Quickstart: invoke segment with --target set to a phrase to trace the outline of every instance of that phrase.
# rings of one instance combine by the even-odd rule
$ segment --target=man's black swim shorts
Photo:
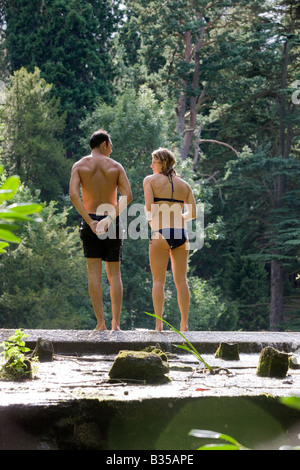
[[[122,260],[123,236],[123,228],[118,216],[111,225],[107,233],[103,235],[97,235],[93,232],[88,224],[82,219],[79,230],[81,240],[82,240],[84,255],[87,258],[100,258],[108,262],[117,262]],[[101,215],[89,214],[93,220],[102,220],[106,216]]]

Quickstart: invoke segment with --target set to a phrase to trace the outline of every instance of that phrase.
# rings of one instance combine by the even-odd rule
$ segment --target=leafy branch
[[[10,176],[4,181],[0,187],[0,241],[0,253],[5,252],[5,248],[11,243],[20,243],[20,238],[15,235],[12,230],[19,229],[18,225],[12,224],[11,221],[30,222],[36,221],[41,221],[41,219],[36,217],[29,217],[29,215],[36,214],[41,211],[43,205],[31,203],[26,203],[6,205],[6,201],[12,200],[18,190],[20,183],[19,177],[15,176]],[[3,172],[3,167],[0,165],[0,177]]]

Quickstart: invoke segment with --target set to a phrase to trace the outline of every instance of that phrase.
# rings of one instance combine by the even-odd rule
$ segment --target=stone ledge
[[[177,332],[169,331],[157,332],[153,330],[145,330],[141,329],[117,331],[65,330],[43,330],[37,329],[31,330],[23,329],[21,330],[30,336],[26,339],[26,346],[33,349],[39,337],[46,339],[52,342],[55,354],[114,354],[123,349],[139,350],[146,346],[159,344],[162,350],[172,352],[178,349],[173,345],[184,344],[185,340]],[[300,332],[245,332],[191,331],[183,334],[193,344],[200,353],[214,353],[221,342],[238,343],[240,353],[259,353],[265,346],[271,346],[279,350],[287,352],[293,352],[300,349]],[[0,329],[0,343],[16,332],[12,329]]]

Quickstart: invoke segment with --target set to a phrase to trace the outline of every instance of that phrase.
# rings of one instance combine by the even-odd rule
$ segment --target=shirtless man
[[[83,245],[84,254],[87,260],[89,292],[94,311],[97,321],[96,330],[106,330],[103,310],[101,281],[102,271],[102,260],[106,261],[106,269],[110,287],[110,291],[112,314],[111,330],[119,330],[123,291],[120,268],[120,262],[122,258],[122,227],[119,221],[119,216],[132,200],[131,188],[127,177],[122,165],[110,158],[112,151],[112,144],[109,134],[101,129],[91,136],[90,141],[91,155],[84,157],[73,165],[70,181],[69,192],[71,201],[83,219],[80,226],[80,235]],[[120,196],[117,200],[117,190],[119,190]],[[82,200],[79,194],[81,188]]]

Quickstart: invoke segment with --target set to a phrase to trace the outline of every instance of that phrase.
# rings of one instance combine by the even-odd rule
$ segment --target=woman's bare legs
[[[168,244],[165,239],[159,238],[161,239],[152,239],[150,243],[149,248],[150,265],[153,279],[152,296],[153,302],[154,312],[158,317],[162,318],[163,313],[164,301],[164,293],[166,278],[166,273],[169,257],[170,250]],[[163,327],[163,321],[156,319],[156,331],[162,331]]]
[[[188,331],[188,318],[190,303],[190,293],[187,281],[187,268],[189,251],[188,249],[188,241],[183,245],[170,251],[168,243],[162,238],[158,239],[152,239],[149,250],[150,256],[150,263],[153,280],[153,288],[152,292],[154,311],[157,316],[162,318],[164,302],[164,294],[166,277],[166,273],[169,256],[171,253],[172,268],[173,276],[177,292],[177,298],[181,316],[180,331]],[[156,330],[162,331],[163,327],[163,322],[158,320],[156,322]]]
[[[177,295],[178,303],[181,315],[180,331],[188,331],[188,318],[190,303],[190,293],[187,281],[187,269],[189,250],[187,249],[188,245],[188,240],[185,244],[175,249],[171,250],[171,254],[172,268],[173,276],[177,291]]]

